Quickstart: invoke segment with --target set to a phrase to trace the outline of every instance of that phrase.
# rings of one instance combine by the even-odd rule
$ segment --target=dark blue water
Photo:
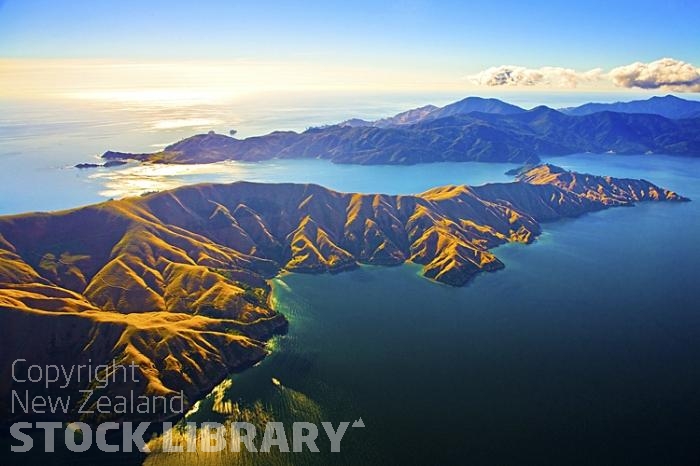
[[[619,208],[545,225],[545,233],[532,245],[507,245],[494,250],[507,267],[499,272],[480,275],[465,288],[453,288],[421,279],[418,266],[370,267],[336,275],[285,275],[275,281],[275,299],[279,310],[290,318],[290,334],[275,340],[272,355],[257,367],[232,377],[234,383],[224,390],[225,398],[251,409],[256,406],[272,418],[290,423],[295,420],[364,420],[366,429],[351,429],[344,439],[341,454],[274,458],[280,463],[326,464],[330,460],[346,464],[600,465],[653,464],[697,464],[700,460],[700,308],[698,302],[700,202],[681,204],[645,204],[630,208]],[[648,178],[700,200],[700,163],[687,159],[582,155],[555,160],[562,165],[585,171]],[[268,464],[269,456],[221,457],[217,465],[238,462]],[[151,456],[150,464],[182,464],[183,458]],[[207,418],[212,400],[204,401],[196,419]],[[281,381],[284,389],[271,384],[272,377]]]

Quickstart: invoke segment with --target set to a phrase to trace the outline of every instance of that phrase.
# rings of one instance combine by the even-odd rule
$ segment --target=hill
[[[310,129],[302,133],[286,131],[241,140],[211,132],[190,137],[168,146],[164,150],[146,155],[108,151],[102,157],[108,160],[135,160],[154,163],[208,163],[226,160],[256,161],[277,158],[321,158],[337,163],[370,164],[408,164],[470,161],[531,163],[538,162],[540,156],[564,155],[584,152],[628,154],[660,153],[674,155],[700,156],[700,119],[671,119],[651,114],[623,113],[606,111],[575,117],[546,107],[538,107],[528,111],[483,100],[477,101],[464,101],[424,114],[420,112],[401,117],[414,123],[378,126],[355,120],[349,123]],[[476,112],[474,108],[483,108],[487,112]]]
[[[639,100],[627,102],[603,103],[589,103],[576,107],[561,109],[565,114],[581,116],[606,111],[625,113],[639,113],[659,115],[671,119],[697,118],[700,113],[700,101],[682,99],[672,95],[662,96],[664,97],[655,96],[645,100]]]
[[[505,242],[531,243],[541,231],[540,222],[641,201],[684,201],[683,197],[645,181],[575,174],[548,164],[521,171],[518,182],[436,188],[415,196],[369,195],[335,192],[317,185],[237,183],[225,185],[202,184],[55,213],[38,213],[0,217],[0,398],[6,404],[10,398],[12,361],[23,358],[40,365],[121,362],[138,364],[139,383],[107,387],[109,395],[134,392],[171,397],[183,390],[188,406],[232,372],[249,366],[266,356],[265,340],[286,329],[287,321],[270,306],[268,279],[283,270],[307,273],[338,272],[364,264],[393,265],[408,262],[422,264],[425,277],[450,285],[462,286],[478,273],[504,267],[489,249]],[[74,392],[87,386],[84,382],[67,387]],[[5,419],[11,419],[6,405],[0,405]]]

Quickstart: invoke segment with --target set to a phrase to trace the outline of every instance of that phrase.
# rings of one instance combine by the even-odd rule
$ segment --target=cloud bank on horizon
[[[467,77],[468,80],[475,84],[491,87],[505,86],[510,87],[534,87],[538,86],[568,88],[575,88],[582,84],[610,83],[623,88],[660,89],[677,92],[700,92],[700,69],[689,63],[671,58],[664,58],[648,63],[637,62],[614,68],[607,73],[598,67],[587,71],[579,71],[569,68],[555,67],[528,68],[523,66],[505,65],[493,67]]]

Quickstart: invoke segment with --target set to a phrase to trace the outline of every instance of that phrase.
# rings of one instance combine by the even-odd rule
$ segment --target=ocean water
[[[549,160],[563,167],[598,174],[644,178],[694,199],[686,204],[641,204],[631,208],[617,208],[544,225],[544,233],[533,245],[504,245],[494,251],[507,268],[478,276],[464,288],[453,288],[423,279],[418,266],[368,267],[335,275],[285,274],[274,281],[274,303],[290,320],[289,333],[270,342],[271,355],[257,366],[236,375],[201,402],[191,421],[222,420],[215,404],[230,401],[251,418],[284,421],[352,421],[362,418],[365,428],[348,428],[340,453],[260,455],[216,454],[154,455],[117,460],[119,464],[376,464],[540,465],[683,465],[700,463],[700,319],[697,272],[700,265],[700,160],[663,156],[619,156],[582,154]],[[148,131],[163,117],[121,120],[122,110],[91,109],[85,114],[65,114],[62,129],[14,126],[11,137],[0,140],[0,213],[66,208],[102,199],[198,181],[251,180],[317,182],[343,191],[415,193],[440,184],[504,181],[508,165],[446,164],[409,167],[369,167],[337,166],[321,161],[293,161],[199,167],[158,167],[160,174],[134,165],[111,170],[79,171],[65,167],[110,148],[137,150],[171,141],[192,132],[192,127]],[[62,464],[94,464],[94,458],[71,456]],[[336,118],[337,110],[329,109],[318,118]],[[5,112],[4,132],[13,118]],[[47,116],[38,109],[33,122]]]
[[[351,118],[377,119],[426,104],[444,105],[466,97],[457,93],[333,94],[316,92],[309,93],[254,95],[215,105],[175,105],[158,102],[49,100],[0,100],[0,214],[66,209],[111,198],[170,188],[194,182],[230,182],[242,179],[266,181],[290,181],[322,183],[336,189],[361,192],[413,193],[444,183],[478,183],[502,178],[502,168],[476,167],[448,164],[431,168],[434,178],[424,178],[422,168],[392,168],[336,167],[314,161],[289,162],[289,167],[275,163],[266,163],[259,165],[226,163],[213,166],[125,167],[106,169],[79,170],[72,167],[79,162],[98,162],[98,156],[108,150],[135,152],[151,152],[191,135],[213,130],[226,135],[232,128],[238,131],[237,137],[247,137],[282,130],[302,131],[308,127],[334,123]],[[614,101],[648,97],[648,93],[627,93],[514,92],[494,92],[482,97],[497,97],[528,109],[544,103],[555,108],[582,104],[588,101]],[[383,178],[380,184],[370,179],[377,173]]]
[[[191,135],[212,130],[225,134],[232,128],[237,128],[239,138],[263,134],[276,130],[302,131],[308,127],[338,122],[353,117],[376,119],[432,101],[443,105],[460,97],[451,95],[337,96],[310,96],[304,95],[261,98],[224,105],[177,107],[96,103],[0,101],[0,215],[34,211],[60,210],[96,202],[199,182],[231,182],[239,180],[279,182],[314,182],[339,190],[368,192],[379,189],[383,192],[414,193],[434,187],[433,183],[479,183],[502,176],[508,165],[494,167],[484,164],[442,164],[434,167],[435,178],[426,184],[420,167],[380,168],[335,165],[315,160],[265,162],[258,164],[230,162],[196,166],[130,166],[81,170],[73,167],[80,162],[99,162],[99,155],[108,150],[151,152]],[[385,182],[377,184],[373,176],[381,176]]]
[[[271,355],[256,367],[232,376],[230,386],[222,387],[223,398],[249,410],[262,409],[270,418],[287,423],[319,419],[333,422],[363,420],[366,428],[349,428],[339,453],[267,456],[223,455],[211,458],[153,455],[146,464],[455,464],[494,465],[690,465],[700,461],[700,363],[700,311],[697,294],[697,271],[700,264],[700,202],[679,204],[641,204],[631,208],[618,208],[546,224],[543,235],[532,245],[504,245],[494,251],[507,267],[499,272],[481,274],[464,288],[454,288],[422,279],[419,266],[369,267],[334,275],[287,274],[274,280],[275,306],[290,319],[290,333],[274,340]],[[611,157],[586,154],[550,160],[566,167],[587,172],[639,177],[656,181],[694,199],[700,199],[700,161],[660,156]],[[191,420],[219,419],[210,396]]]

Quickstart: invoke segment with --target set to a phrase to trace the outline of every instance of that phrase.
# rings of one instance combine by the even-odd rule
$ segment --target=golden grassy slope
[[[424,276],[452,285],[463,285],[476,273],[504,267],[488,249],[507,241],[530,242],[540,233],[539,222],[641,200],[684,200],[647,182],[578,175],[545,164],[525,172],[518,183],[491,184],[478,187],[446,186],[413,196],[343,194],[314,185],[236,183],[228,185],[196,185],[141,197],[108,202],[63,212],[0,217],[0,327],[3,331],[0,371],[5,381],[9,364],[16,356],[69,363],[90,358],[104,362],[113,359],[138,363],[145,381],[138,391],[163,395],[184,389],[190,401],[209,389],[232,369],[247,365],[264,357],[264,341],[287,326],[285,319],[268,306],[266,280],[284,269],[305,272],[341,271],[361,263],[389,265],[411,261],[423,265]]]

